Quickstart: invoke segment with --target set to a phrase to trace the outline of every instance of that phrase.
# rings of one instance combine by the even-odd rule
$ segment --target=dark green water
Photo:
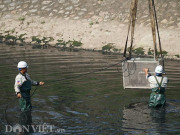
[[[122,76],[121,65],[117,65],[99,72],[82,76],[80,75],[85,73],[95,71],[120,61],[121,56],[117,55],[103,55],[97,52],[87,52],[83,51],[77,52],[62,52],[55,48],[45,49],[33,49],[29,46],[24,47],[14,46],[7,46],[0,44],[0,91],[1,95],[0,102],[0,115],[1,119],[0,128],[1,129],[0,133],[4,135],[5,127],[7,120],[14,126],[18,121],[19,114],[18,105],[18,100],[15,99],[16,97],[13,86],[15,77],[18,73],[16,66],[19,61],[22,60],[26,61],[29,65],[28,72],[33,80],[44,81],[46,85],[38,88],[35,94],[32,98],[33,109],[32,114],[33,124],[37,125],[44,123],[54,125],[58,128],[64,129],[66,131],[62,134],[83,134],[95,134],[100,135],[107,134],[118,135],[145,134],[152,135],[156,134],[169,135],[180,134],[180,95],[179,91],[180,87],[180,61],[174,61],[166,60],[166,72],[170,81],[166,93],[168,105],[165,109],[155,110],[151,110],[147,108],[147,104],[144,102],[148,101],[150,90],[136,89],[128,89],[124,90],[122,84]],[[9,104],[7,110],[7,119],[4,119],[4,111],[8,102]],[[141,103],[136,106],[136,104],[130,108],[126,107],[130,104],[133,104],[139,102]],[[63,80],[61,79],[75,77],[80,76],[71,80]]]

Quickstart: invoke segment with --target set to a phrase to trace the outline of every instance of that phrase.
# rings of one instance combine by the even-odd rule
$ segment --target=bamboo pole
[[[132,16],[131,14],[132,18],[131,20],[132,20],[131,26],[132,24],[131,33],[131,41],[129,53],[129,58],[131,58],[132,53],[132,49],[134,37],[135,25],[136,18],[137,12],[137,8],[138,0],[134,0],[132,1],[133,3],[131,8],[132,12]]]
[[[157,55],[157,49],[156,36],[156,32],[155,25],[156,27],[155,23],[155,19],[154,12],[152,5],[152,0],[148,0],[149,4],[149,9],[151,24],[152,29],[152,33],[154,48],[154,60],[158,61],[156,60],[158,60]]]

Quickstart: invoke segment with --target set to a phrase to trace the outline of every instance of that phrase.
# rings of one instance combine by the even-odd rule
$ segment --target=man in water
[[[19,71],[19,73],[16,77],[15,79],[15,83],[14,88],[18,98],[19,98],[19,103],[21,111],[20,118],[20,124],[23,125],[31,125],[32,121],[31,114],[31,107],[32,109],[31,102],[31,97],[30,93],[31,87],[32,85],[36,86],[40,85],[44,85],[44,82],[39,82],[31,80],[29,75],[27,74],[27,70],[28,66],[26,62],[24,61],[20,61],[17,67]]]
[[[164,71],[163,72],[163,67],[160,65],[158,65],[155,69],[155,76],[153,76],[147,72],[149,71],[148,68],[145,68],[144,70],[146,77],[148,80],[150,84],[150,86],[152,89],[152,90],[149,101],[149,107],[153,107],[164,106],[166,102],[165,89],[167,87],[168,79],[167,77],[163,77],[163,75],[162,75]]]

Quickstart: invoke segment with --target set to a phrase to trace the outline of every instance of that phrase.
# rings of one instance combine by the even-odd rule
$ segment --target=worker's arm
[[[144,68],[144,71],[147,79],[149,77],[152,75],[149,73],[149,69],[148,68]]]
[[[14,88],[18,98],[21,98],[22,97],[20,92],[20,88],[23,83],[23,81],[20,75],[17,75],[15,79],[15,81]]]
[[[44,82],[40,82],[32,80],[31,80],[30,76],[26,73],[26,75],[27,79],[31,81],[31,83],[33,86],[44,85]]]
[[[147,76],[148,74],[149,69],[148,68],[144,68],[145,75]]]
[[[28,74],[26,72],[26,75],[27,79],[31,81],[31,85],[36,86],[40,85],[39,84],[39,82],[37,81],[32,80]]]
[[[39,82],[32,80],[31,79],[31,84],[35,86],[42,85],[44,85],[44,82],[41,81]]]

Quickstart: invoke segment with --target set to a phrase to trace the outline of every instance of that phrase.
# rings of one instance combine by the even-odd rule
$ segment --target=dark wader
[[[152,92],[150,96],[149,105],[149,107],[151,107],[164,106],[166,102],[165,91],[165,87],[161,87],[162,82],[163,80],[163,76],[160,83],[158,81],[156,77],[155,75],[155,77],[156,81],[159,87],[156,88],[152,88]]]
[[[19,103],[21,111],[20,118],[19,123],[20,121],[20,124],[25,126],[30,125],[31,125],[32,121],[31,112],[32,105],[31,107],[31,99],[30,95],[31,85],[31,81],[26,78],[26,77],[25,75],[26,80],[22,85],[20,88],[20,93],[21,91],[22,98],[19,99]]]

